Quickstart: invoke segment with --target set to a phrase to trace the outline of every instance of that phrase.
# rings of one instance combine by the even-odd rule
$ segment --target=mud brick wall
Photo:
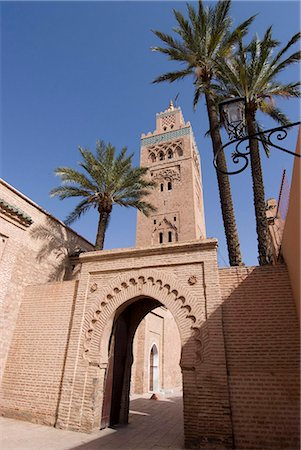
[[[49,425],[55,424],[58,405],[60,398],[60,391],[68,344],[69,335],[72,322],[72,314],[78,281],[64,281],[66,282],[35,286],[29,286],[25,288],[23,300],[21,305],[17,323],[8,355],[6,367],[3,379],[0,401],[2,415]]]
[[[293,299],[286,267],[280,266],[220,269],[220,279],[223,301],[223,320],[227,362],[229,377],[230,397],[235,445],[237,449],[299,449],[299,331],[295,305]]]

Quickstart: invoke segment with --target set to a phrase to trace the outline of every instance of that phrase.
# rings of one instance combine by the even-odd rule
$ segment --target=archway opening
[[[152,391],[157,391],[159,388],[159,355],[158,350],[156,344],[153,344],[150,351],[149,362],[149,390]]]
[[[176,380],[175,385],[177,392],[181,392],[182,380],[180,365],[181,343],[178,328],[170,312],[158,301],[152,298],[142,297],[130,300],[116,311],[110,339],[108,352],[109,356],[104,388],[101,428],[129,423],[130,394],[136,398],[139,394],[149,399],[151,392],[155,392],[164,398],[166,394],[174,393],[171,387],[173,380],[171,379],[174,375]],[[171,338],[173,343],[173,351],[170,352],[170,342]]]

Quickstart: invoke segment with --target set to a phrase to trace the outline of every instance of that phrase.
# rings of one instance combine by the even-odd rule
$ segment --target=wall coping
[[[135,248],[133,247],[108,250],[92,251],[82,253],[77,257],[70,258],[76,260],[80,262],[103,261],[125,258],[134,258],[146,256],[165,255],[179,253],[214,250],[218,247],[218,241],[214,238],[210,238],[210,239],[190,241],[184,243],[172,244],[163,244],[150,247]]]

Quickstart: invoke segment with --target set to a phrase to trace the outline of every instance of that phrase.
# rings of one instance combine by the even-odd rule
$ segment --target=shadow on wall
[[[46,225],[41,224],[35,226],[29,231],[32,238],[41,242],[40,248],[36,256],[37,261],[40,262],[51,259],[50,260],[52,264],[52,269],[49,275],[48,280],[49,282],[66,280],[71,278],[72,269],[71,269],[69,257],[75,254],[78,256],[81,250],[78,244],[78,237],[75,235],[69,235],[64,227],[59,223],[54,222],[52,218],[46,218]]]
[[[277,266],[234,269],[220,269],[220,278],[223,300],[223,325],[225,341],[233,430],[235,448],[278,449],[299,449],[299,413],[299,328],[286,266]]]

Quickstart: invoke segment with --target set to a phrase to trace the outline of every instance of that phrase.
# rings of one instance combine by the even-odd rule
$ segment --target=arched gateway
[[[202,440],[207,443],[208,437],[223,449],[231,440],[231,423],[227,411],[229,404],[225,357],[220,310],[220,297],[216,259],[216,240],[207,240],[200,243],[174,244],[172,258],[169,247],[155,247],[151,249],[131,249],[118,251],[96,252],[80,256],[81,274],[76,294],[76,298],[56,423],[57,427],[88,432],[116,423],[127,423],[129,404],[129,392],[132,357],[132,341],[137,327],[144,316],[159,305],[165,306],[173,315],[179,331],[181,342],[181,365],[183,383],[184,421],[185,442],[187,446],[199,445]],[[112,351],[114,341],[120,342],[115,348],[126,356],[124,365],[120,365]],[[110,357],[115,359],[115,373],[110,371]]]
[[[171,275],[165,276],[156,271],[147,270],[116,277],[104,295],[97,299],[93,306],[87,314],[85,321],[83,346],[84,350],[83,357],[87,365],[87,369],[90,365],[101,367],[104,372],[102,379],[103,386],[95,394],[98,399],[93,422],[95,427],[118,423],[127,423],[129,400],[130,377],[132,360],[132,341],[137,327],[144,316],[153,309],[161,305],[165,306],[172,313],[180,332],[182,348],[181,367],[191,371],[195,369],[197,348],[200,344],[199,333],[201,322],[204,318],[204,311],[194,312],[194,301],[190,293],[177,282]],[[118,371],[118,381],[109,372],[109,338],[120,342],[116,347],[117,351],[127,353],[125,367],[120,367],[116,361],[116,351],[115,358],[114,372]],[[106,392],[109,383],[110,393]],[[112,328],[116,328],[112,335]],[[123,359],[121,354],[118,359]],[[121,333],[122,337],[117,338]],[[102,411],[102,406],[106,411]],[[109,416],[111,411],[111,421]]]

